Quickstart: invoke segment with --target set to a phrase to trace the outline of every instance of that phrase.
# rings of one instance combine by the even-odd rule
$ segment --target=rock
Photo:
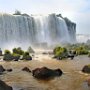
[[[83,67],[82,72],[86,73],[90,73],[90,66],[88,65],[87,65]]]
[[[9,86],[4,82],[0,80],[0,90],[13,90],[12,87]]]
[[[74,54],[70,54],[66,57],[69,58],[73,59],[74,58]]]
[[[89,87],[90,85],[90,78],[86,80]]]
[[[0,67],[0,74],[2,74],[5,70],[1,64]]]
[[[7,69],[6,71],[10,72],[14,71],[12,69]]]
[[[53,70],[46,67],[41,67],[43,68],[37,68],[33,70],[32,69],[32,73],[35,78],[42,79],[47,79],[57,76],[61,76],[63,72],[59,69],[57,69]]]
[[[22,71],[31,72],[31,71],[28,67],[24,67],[22,70]]]

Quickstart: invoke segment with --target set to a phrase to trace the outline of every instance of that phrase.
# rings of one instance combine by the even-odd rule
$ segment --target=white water
[[[69,43],[70,41],[70,35],[68,31],[67,26],[64,20],[65,19],[60,18],[53,14],[45,16],[30,16],[30,17],[18,15],[14,16],[16,15],[2,14],[0,14],[0,47],[3,48],[12,48],[18,46],[20,46],[26,48],[31,45],[33,45],[39,43],[47,43],[49,45],[57,44],[62,43]]]

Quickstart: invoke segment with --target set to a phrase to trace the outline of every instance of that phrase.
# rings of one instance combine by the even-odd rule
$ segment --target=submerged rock
[[[6,71],[10,72],[14,71],[12,69],[7,69]]]
[[[2,74],[5,70],[1,64],[0,67],[0,74]]]
[[[24,67],[22,70],[22,71],[31,72],[31,71],[28,67]]]
[[[87,65],[83,67],[82,72],[86,73],[90,73],[90,65]]]
[[[48,79],[52,77],[61,76],[63,72],[59,69],[57,69],[53,70],[46,67],[41,67],[43,68],[37,68],[33,70],[32,69],[32,73],[35,78],[42,79]]]
[[[0,90],[13,90],[12,87],[9,86],[4,82],[0,80]]]

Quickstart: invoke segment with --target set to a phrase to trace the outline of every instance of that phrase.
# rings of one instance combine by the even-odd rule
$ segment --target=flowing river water
[[[40,54],[37,55],[36,54],[32,61],[22,61],[14,62],[16,61],[9,62],[1,61],[0,64],[4,66],[4,68],[11,68],[14,70],[11,72],[5,72],[5,74],[1,75],[0,74],[0,79],[4,81],[9,85],[13,87],[14,90],[90,90],[90,89],[87,85],[86,81],[90,76],[89,74],[85,74],[81,72],[82,69],[84,65],[85,65],[90,63],[90,58],[89,58],[86,56],[78,56],[76,57],[72,60],[68,59],[60,61],[53,59],[48,55]],[[26,66],[30,68],[29,69],[33,70],[34,69],[38,67],[42,67],[45,66],[52,69],[60,68],[64,73],[61,77],[55,77],[54,79],[45,81],[41,80],[39,80],[35,79],[32,75],[32,73],[29,73],[21,70],[21,69]]]

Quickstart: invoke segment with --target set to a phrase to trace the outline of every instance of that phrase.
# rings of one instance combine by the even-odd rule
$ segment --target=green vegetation
[[[67,54],[67,49],[63,47],[59,47],[61,46],[57,47],[53,50],[53,52],[56,58],[57,57],[65,58]]]
[[[5,50],[4,53],[4,55],[3,60],[8,61],[12,60],[13,58],[13,57],[10,51],[9,50]]]
[[[59,47],[55,47],[53,51],[54,55],[56,58],[60,57],[61,58],[65,58],[69,57],[73,55],[88,55],[89,58],[90,56],[90,45],[88,45],[83,43],[81,44],[72,44],[74,45],[69,44],[63,47],[57,46]]]
[[[79,44],[67,45],[66,47],[68,50],[72,50],[76,52],[77,55],[88,55],[88,53],[90,49],[90,45],[89,45],[82,43],[83,44]]]
[[[17,61],[20,59],[20,55],[15,53],[12,54],[14,60]]]
[[[75,49],[75,50],[78,56],[79,55],[87,55],[88,54],[88,50],[85,49],[85,47],[81,47],[81,46]]]
[[[23,58],[21,59],[26,60],[32,60],[32,58],[29,54],[29,52],[25,52],[23,55]]]
[[[14,55],[15,54],[23,55],[24,53],[24,52],[19,46],[18,48],[14,48],[13,51]]]
[[[5,50],[4,53],[4,55],[3,60],[8,61],[9,61],[13,60],[18,61],[22,55],[22,60],[32,60],[32,58],[29,54],[29,52],[25,52],[19,47],[17,48],[13,48],[12,50],[12,54],[9,50]]]

